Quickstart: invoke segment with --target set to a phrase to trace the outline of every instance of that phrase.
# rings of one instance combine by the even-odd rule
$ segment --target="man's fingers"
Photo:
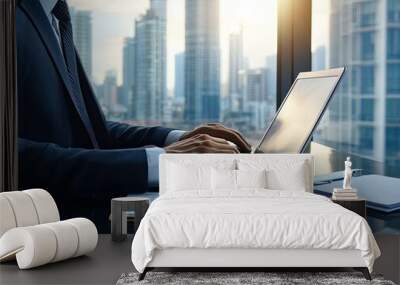
[[[222,137],[238,145],[243,151],[247,151],[247,152],[251,151],[251,146],[239,132],[233,129],[225,127],[225,126],[219,123],[208,123],[207,125],[203,127],[204,128],[208,129],[207,132],[208,133],[214,134],[215,136]],[[201,127],[198,129],[203,128]]]
[[[184,140],[180,141],[169,146],[165,148],[167,152],[172,153],[240,153],[237,147],[228,143],[225,139],[218,138],[208,135],[203,134],[199,134]]]
[[[215,128],[216,135],[221,138],[222,137],[236,144],[241,150],[246,151],[250,151],[251,149],[250,145],[239,135],[235,132],[225,128],[220,128],[222,129],[217,128],[216,130]]]
[[[214,141],[217,141],[223,144],[227,144],[226,140],[227,140],[237,145],[238,148],[243,152],[251,152],[251,146],[241,134],[237,131],[226,127],[219,123],[207,123],[209,124],[202,125],[196,128],[192,131],[187,133],[183,136],[182,135],[181,141],[183,141],[191,138],[201,140],[210,140],[212,136]]]
[[[233,132],[241,138],[243,142],[247,145],[250,150],[251,150],[251,146],[243,136],[241,133],[234,129],[230,128],[228,128],[229,130]]]
[[[190,146],[194,144],[200,148],[207,148],[215,150],[223,150],[232,151],[239,153],[237,146],[230,144],[229,143],[229,142],[224,139],[211,136],[207,135],[202,135],[195,139],[193,140],[191,144],[189,141]],[[210,151],[204,150],[206,151],[204,152],[212,152]]]
[[[194,135],[194,136],[189,138],[179,142],[181,142],[181,143],[185,141],[191,140],[204,142],[207,141],[212,141],[218,143],[224,144],[226,145],[230,145],[229,143],[226,139],[217,137],[210,135],[202,133],[200,134]]]
[[[238,150],[233,148],[229,149],[219,148],[209,147],[199,146],[195,146],[191,145],[193,146],[186,146],[182,148],[173,148],[167,149],[168,154],[169,153],[229,153],[234,154],[239,152]]]

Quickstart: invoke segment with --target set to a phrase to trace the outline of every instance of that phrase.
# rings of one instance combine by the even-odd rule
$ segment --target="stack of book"
[[[338,188],[334,188],[332,196],[332,199],[337,200],[356,200],[358,199],[357,190],[353,188],[354,189],[346,189]]]

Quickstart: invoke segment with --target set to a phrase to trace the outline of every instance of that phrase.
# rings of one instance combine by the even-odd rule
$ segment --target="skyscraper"
[[[167,13],[167,0],[150,0],[150,9],[153,10],[157,17],[164,22],[164,25],[162,25],[162,29],[166,29]]]
[[[276,53],[275,55],[271,55],[266,57],[265,65],[266,71],[266,81],[267,95],[270,101],[270,104],[273,104],[272,108],[275,109],[276,101],[276,96],[277,76],[277,58]]]
[[[167,33],[167,0],[150,0],[150,8],[158,18],[159,22],[158,29],[159,27],[160,45],[161,52],[160,61],[161,70],[162,92],[162,107],[168,103],[164,101],[167,99],[167,45],[166,41]],[[161,108],[161,116],[163,120],[166,115],[164,113],[164,108]]]
[[[243,72],[244,65],[243,50],[243,39],[242,30],[238,33],[230,34],[229,39],[229,72],[228,76],[229,86],[228,90],[229,102],[229,107],[231,111],[242,111],[244,108],[244,87],[243,76],[239,73]]]
[[[246,107],[247,111],[251,113],[251,129],[258,130],[265,129],[268,119],[272,114],[274,108],[268,95],[267,86],[267,69],[263,68],[258,69],[251,69],[247,70],[246,83]]]
[[[103,84],[103,87],[104,103],[107,113],[111,113],[115,111],[117,108],[118,103],[117,96],[117,76],[115,71],[113,70],[108,70],[106,73]]]
[[[134,74],[135,74],[132,110],[134,114],[134,119],[147,122],[149,124],[159,124],[163,119],[164,107],[167,94],[166,81],[166,0],[151,0],[150,7],[145,14],[135,21],[135,65]]]
[[[176,54],[175,57],[175,82],[174,93],[175,101],[179,103],[183,103],[185,98],[185,94],[184,89],[185,83],[184,79],[185,73],[185,62],[184,64],[185,55],[183,51],[182,53]]]
[[[90,79],[92,78],[92,23],[91,12],[87,11],[79,10],[72,8],[70,9],[72,28],[73,26],[73,31],[74,43],[78,52],[84,68],[87,74]]]
[[[185,99],[185,111],[184,118],[188,123],[193,125],[205,121],[218,121],[220,108],[220,56],[219,33],[219,0],[186,0],[185,4]]]
[[[123,80],[122,85],[123,89],[122,91],[123,95],[122,104],[129,110],[130,116],[135,117],[135,113],[134,113],[132,108],[135,77],[135,39],[130,37],[125,38],[123,50]]]
[[[247,82],[246,86],[247,100],[251,101],[262,102],[266,102],[268,98],[267,90],[266,73],[266,69],[260,68],[262,69],[251,69],[247,70]]]
[[[398,116],[400,109],[400,27],[400,3],[396,0],[357,1],[353,0],[331,0],[330,33],[330,66],[335,67],[347,65],[348,68],[342,83],[332,102],[329,112],[327,127],[321,130],[321,140],[343,151],[354,153],[364,157],[393,164],[400,161],[400,122]],[[352,12],[349,19],[349,6]]]

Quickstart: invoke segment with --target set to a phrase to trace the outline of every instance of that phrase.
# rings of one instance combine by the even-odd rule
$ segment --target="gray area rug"
[[[123,274],[117,282],[117,285],[137,285],[155,284],[159,285],[168,284],[174,285],[193,284],[233,285],[260,284],[283,284],[287,285],[296,284],[311,284],[344,285],[357,284],[396,285],[393,282],[385,280],[380,276],[372,275],[373,281],[366,280],[360,272],[320,272],[316,273],[312,272],[148,272],[144,280],[138,282],[138,273],[133,273]]]

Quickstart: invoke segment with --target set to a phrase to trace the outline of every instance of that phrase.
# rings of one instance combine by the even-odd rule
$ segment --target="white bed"
[[[132,243],[132,262],[143,278],[147,270],[157,267],[248,267],[351,267],[364,269],[363,273],[368,278],[374,262],[380,253],[367,222],[356,214],[343,208],[324,197],[312,194],[313,168],[313,160],[311,155],[162,155],[160,159],[160,197],[153,202],[141,223]],[[255,187],[258,182],[254,184],[260,169],[266,173],[265,179],[270,183],[263,188]],[[229,177],[230,173],[237,173],[234,187],[230,185],[228,179],[217,179]],[[210,174],[209,166],[217,172]],[[237,185],[254,186],[249,188],[243,187]],[[193,168],[198,170],[193,174]]]

